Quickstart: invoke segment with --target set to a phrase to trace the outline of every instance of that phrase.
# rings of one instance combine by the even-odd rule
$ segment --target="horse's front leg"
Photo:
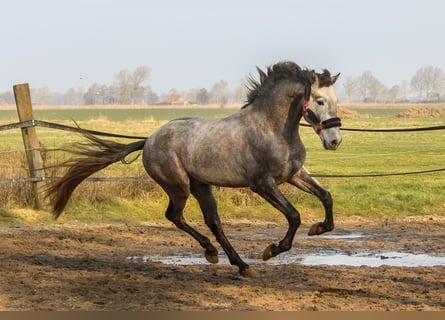
[[[308,236],[317,235],[334,230],[333,209],[333,201],[330,192],[325,189],[318,183],[316,179],[312,178],[306,168],[303,166],[297,173],[288,180],[288,182],[302,190],[308,193],[315,195],[319,198],[323,205],[325,210],[325,219],[323,222],[319,222],[312,225],[308,233]]]
[[[267,260],[277,255],[282,252],[287,251],[291,249],[293,240],[296,232],[301,222],[299,213],[281,192],[275,183],[274,179],[270,178],[266,178],[254,182],[250,188],[261,196],[284,214],[288,222],[288,230],[284,238],[277,244],[272,244],[265,249],[262,256],[263,260]]]

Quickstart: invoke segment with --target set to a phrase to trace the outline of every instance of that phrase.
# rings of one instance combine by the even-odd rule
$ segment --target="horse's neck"
[[[283,134],[293,137],[298,133],[298,129],[300,121],[302,117],[303,99],[298,98],[292,101],[288,101],[280,103],[271,104],[267,105],[264,103],[260,106],[256,105],[252,105],[252,112],[258,112],[264,118],[263,121],[267,121],[270,128],[272,128],[276,133]]]
[[[298,130],[300,123],[301,119],[303,116],[303,111],[304,99],[302,98],[297,98],[299,99],[294,99],[289,106],[287,113],[288,117],[286,119],[286,126],[290,131],[294,133],[295,131],[298,135]]]

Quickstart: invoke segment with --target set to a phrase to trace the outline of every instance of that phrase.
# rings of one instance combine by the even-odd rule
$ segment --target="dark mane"
[[[267,68],[267,73],[257,67],[260,77],[259,81],[250,76],[248,79],[248,83],[247,104],[249,104],[259,97],[269,94],[270,90],[271,90],[275,83],[281,80],[290,78],[298,80],[303,83],[309,81],[309,71],[305,69],[301,69],[297,64],[291,61],[284,61],[275,64]]]
[[[307,69],[303,69],[295,63],[291,61],[283,61],[268,67],[266,72],[257,67],[260,77],[259,81],[251,77],[248,78],[247,91],[247,101],[246,106],[250,104],[259,97],[268,95],[273,86],[279,81],[285,79],[293,79],[303,83],[308,83],[310,76],[310,71]],[[324,68],[323,73],[317,73],[320,87],[328,86],[332,85],[330,72]]]
[[[321,73],[317,73],[318,78],[319,82],[319,87],[328,87],[332,85],[333,85],[331,78],[331,74],[330,73],[327,69],[323,69],[323,72]]]

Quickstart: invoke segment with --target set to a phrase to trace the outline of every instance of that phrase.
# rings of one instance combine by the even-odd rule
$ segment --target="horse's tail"
[[[88,139],[88,143],[79,143],[74,145],[72,149],[63,149],[79,157],[74,157],[56,166],[59,167],[70,167],[61,179],[57,180],[48,187],[45,195],[51,199],[53,215],[57,219],[63,211],[74,190],[81,182],[94,173],[97,172],[118,161],[126,163],[125,157],[134,152],[143,149],[146,140],[142,140],[128,144],[122,144],[107,140],[100,139],[88,133],[82,133]]]

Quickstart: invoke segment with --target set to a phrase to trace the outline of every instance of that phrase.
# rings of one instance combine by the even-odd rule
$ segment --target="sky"
[[[221,1],[199,0],[24,0],[18,1],[0,0],[0,92],[12,90],[14,84],[28,82],[32,88],[47,86],[51,91],[66,92],[68,88],[88,87],[93,83],[110,85],[119,71],[123,69],[131,70],[142,65],[151,68],[151,76],[147,84],[157,93],[167,92],[173,88],[184,91],[199,87],[209,88],[219,80],[226,80],[232,89],[237,88],[246,76],[256,75],[256,66],[263,68],[282,60],[293,60],[301,66],[321,71],[324,67],[334,73],[341,72],[342,82],[348,77],[356,77],[367,70],[388,87],[409,80],[420,67],[433,65],[445,70],[445,1],[441,0],[272,0],[227,0]]]

